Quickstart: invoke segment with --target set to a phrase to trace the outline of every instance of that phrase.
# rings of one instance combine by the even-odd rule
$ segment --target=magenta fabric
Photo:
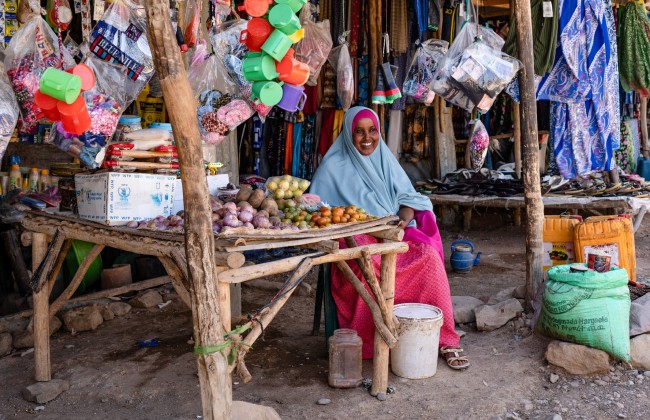
[[[374,113],[371,110],[367,109],[363,109],[356,114],[352,122],[352,131],[354,131],[359,120],[366,118],[368,118],[372,120],[376,129],[379,131],[379,127],[380,127]]]
[[[443,245],[434,214],[430,211],[415,211],[414,219],[417,223],[417,227],[406,227],[403,242],[415,242],[428,244],[434,248],[439,254],[443,262],[444,260],[444,256]]]

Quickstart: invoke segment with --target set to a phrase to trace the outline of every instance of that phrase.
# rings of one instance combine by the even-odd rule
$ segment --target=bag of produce
[[[630,361],[630,336],[629,332],[630,300],[627,270],[613,266],[609,272],[601,273],[590,271],[575,273],[570,272],[570,265],[559,265],[548,269],[549,279],[544,290],[539,318],[535,326],[535,331],[547,336],[600,349],[625,362]]]

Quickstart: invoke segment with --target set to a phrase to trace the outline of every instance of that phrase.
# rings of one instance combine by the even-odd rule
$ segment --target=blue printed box
[[[176,181],[176,176],[135,173],[121,173],[114,172],[91,175],[83,174],[75,175],[75,184],[80,218],[91,220],[111,226],[125,225],[130,221],[137,221],[151,219],[159,215],[167,217],[172,214]]]

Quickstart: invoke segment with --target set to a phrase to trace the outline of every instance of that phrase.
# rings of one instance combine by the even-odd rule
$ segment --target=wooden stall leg
[[[514,223],[517,227],[521,226],[521,209],[520,207],[516,207],[514,210]]]
[[[47,381],[51,380],[50,350],[49,331],[49,298],[50,290],[46,282],[38,292],[33,293],[34,325],[33,329],[34,335],[35,381]],[[32,233],[32,269],[34,273],[45,257],[48,248],[46,235],[41,233]]]
[[[186,279],[183,271],[177,263],[169,257],[159,257],[159,259],[171,280],[172,285],[174,289],[186,306],[191,309],[191,300],[189,292],[186,286]]]
[[[469,231],[471,227],[472,209],[470,206],[463,211],[463,230],[465,231]]]
[[[241,293],[242,287],[241,289],[241,284],[230,284],[230,304],[231,316],[234,318],[239,318],[242,316]]]
[[[439,205],[440,211],[439,215],[440,217],[440,225],[443,226],[450,226],[454,224],[455,219],[455,215],[454,211],[450,206],[446,205],[441,205],[440,207]]]
[[[371,395],[376,396],[380,393],[385,393],[388,387],[389,361],[389,347],[378,332],[375,332],[374,343],[373,376],[372,386],[370,391]],[[385,299],[390,319],[393,315],[396,264],[397,254],[393,253],[382,255],[380,271],[381,288]]]
[[[219,282],[218,279],[220,273],[227,270],[229,268],[225,266],[216,266],[217,278],[217,289],[219,300],[220,311],[221,317],[221,321],[225,332],[231,331],[232,327],[231,302],[230,287],[230,283]]]

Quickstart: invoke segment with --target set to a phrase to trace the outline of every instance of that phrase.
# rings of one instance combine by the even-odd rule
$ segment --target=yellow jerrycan
[[[548,215],[544,218],[543,241],[543,264],[544,272],[553,266],[575,263],[574,239],[574,227],[582,221],[582,216]]]
[[[575,227],[575,240],[576,262],[587,262],[587,256],[591,253],[607,254],[612,257],[611,264],[626,269],[629,275],[629,281],[636,281],[636,264],[634,234],[633,223],[627,214],[617,216],[598,216],[589,218]]]

